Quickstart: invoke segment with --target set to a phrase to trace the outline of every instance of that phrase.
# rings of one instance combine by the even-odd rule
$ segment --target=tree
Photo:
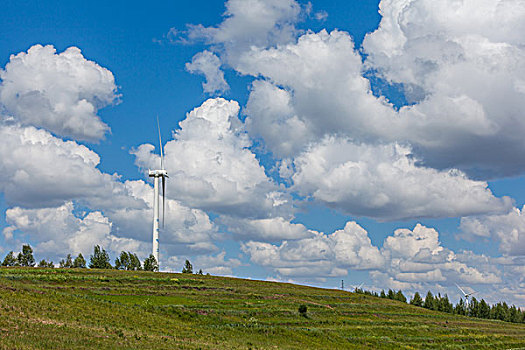
[[[435,301],[433,296],[431,292],[429,290],[425,298],[423,305],[424,308],[434,310],[435,308]]]
[[[2,263],[2,266],[10,267],[11,266],[18,266],[18,261],[15,257],[13,251],[10,251],[5,257]]]
[[[119,257],[115,261],[115,269],[130,270],[141,270],[141,264],[136,254],[129,252],[122,251]]]
[[[387,298],[390,299],[394,300],[393,299],[395,298],[395,294],[393,290],[391,289],[389,289],[387,294]]]
[[[144,264],[143,264],[145,272],[146,271],[158,271],[159,267],[158,268],[158,263],[153,254],[150,254],[150,256],[144,260]]]
[[[475,317],[479,317],[479,303],[475,297],[472,297],[469,303],[468,308],[468,316]]]
[[[80,252],[79,254],[75,259],[73,262],[73,267],[76,268],[86,268],[86,262],[82,254]]]
[[[29,244],[22,246],[22,252],[19,253],[17,257],[18,262],[20,266],[29,266],[33,267],[35,265],[35,261],[33,255],[33,251]]]
[[[198,273],[199,275],[203,275],[203,273],[202,269],[199,269]]]
[[[480,303],[479,304],[479,317],[482,318],[488,319],[490,316],[490,308],[488,304],[486,303],[484,299],[481,299]]]
[[[406,298],[403,294],[401,290],[400,290],[395,294],[394,299],[405,303],[406,303]]]
[[[110,263],[109,255],[108,254],[102,247],[102,250],[98,244],[94,248],[94,253],[90,258],[90,262],[89,267],[91,268],[102,269],[111,269],[112,267]]]
[[[39,262],[38,267],[49,268],[54,268],[54,265],[52,261],[47,262],[45,259],[43,259]]]
[[[123,251],[119,254],[121,255],[115,260],[115,269],[124,270],[126,270],[128,265],[129,265],[129,256],[127,252]]]
[[[420,295],[419,292],[416,292],[411,300],[410,299],[410,304],[416,306],[420,307],[423,306],[423,300]]]
[[[453,306],[449,299],[447,294],[445,294],[440,300],[440,310],[447,313],[453,313]]]
[[[386,294],[384,290],[381,290],[380,297],[383,298],[387,298]]]
[[[186,273],[191,274],[193,273],[193,267],[190,261],[186,259],[185,264],[182,270],[182,273]]]
[[[467,313],[467,311],[465,303],[461,297],[459,301],[456,305],[454,309],[454,313],[460,315],[466,315]]]
[[[73,263],[71,254],[67,254],[67,256],[65,260],[63,258],[59,263],[59,267],[62,268],[71,268],[73,267]]]

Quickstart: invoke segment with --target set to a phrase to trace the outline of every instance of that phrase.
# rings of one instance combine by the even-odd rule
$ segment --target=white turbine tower
[[[476,291],[470,292],[472,293],[466,293],[457,283],[456,285],[461,292],[462,292],[464,297],[466,301],[466,305],[468,308],[469,301],[469,297],[474,294],[476,293]]]
[[[165,189],[166,179],[168,176],[167,172],[164,168],[163,153],[163,148],[161,138],[160,127],[159,122],[157,116],[157,123],[159,136],[160,156],[160,170],[149,170],[149,177],[153,177],[154,183],[154,195],[153,218],[153,232],[152,253],[160,267],[159,258],[159,178],[163,179],[162,180],[163,210],[163,225],[164,227],[165,204]]]

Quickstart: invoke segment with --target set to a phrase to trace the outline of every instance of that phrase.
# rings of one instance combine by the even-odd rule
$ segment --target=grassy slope
[[[136,348],[153,349],[175,348],[190,349],[270,348],[287,349],[353,349],[403,348],[408,349],[496,349],[525,348],[525,324],[514,324],[448,315],[411,306],[395,301],[346,292],[307,287],[288,284],[205,276],[160,273],[66,269],[0,268],[0,349]],[[302,303],[308,306],[308,318],[300,316],[297,310]]]

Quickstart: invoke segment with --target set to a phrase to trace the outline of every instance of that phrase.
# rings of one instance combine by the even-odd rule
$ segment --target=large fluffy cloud
[[[311,142],[321,139],[328,134],[343,134],[362,141],[376,140],[380,136],[392,131],[391,120],[394,116],[394,109],[382,98],[377,98],[372,94],[369,81],[362,76],[362,67],[361,56],[354,48],[354,44],[349,34],[341,31],[326,32],[324,30],[318,33],[308,33],[300,37],[297,42],[270,48],[253,48],[242,55],[236,68],[240,73],[266,77],[267,81],[254,81],[247,107],[248,119],[248,129],[254,135],[264,139],[269,150],[278,156],[285,157],[294,156]]]
[[[57,259],[62,258],[68,253],[75,255],[81,253],[87,258],[92,251],[94,245],[100,245],[115,255],[122,250],[134,251],[144,255],[147,245],[142,242],[130,238],[118,237],[111,233],[112,225],[108,218],[98,211],[91,212],[79,217],[74,214],[74,207],[72,202],[68,202],[56,208],[26,209],[18,207],[8,209],[6,213],[6,221],[11,224],[10,229],[21,230],[21,236],[37,242],[35,249],[39,256]]]
[[[424,217],[437,217],[465,215],[490,212],[507,212],[512,206],[509,198],[496,199],[484,182],[470,180],[459,171],[441,171],[416,165],[409,148],[394,144],[378,146],[357,145],[345,139],[327,138],[322,142],[313,146],[306,152],[295,159],[294,163],[296,171],[292,177],[294,189],[307,196],[311,196],[321,202],[350,214],[373,217],[381,220]]]
[[[354,222],[348,222],[343,229],[328,235],[311,231],[312,237],[292,241],[286,240],[279,245],[274,245],[269,243],[250,241],[242,244],[243,251],[250,256],[251,262],[270,268],[280,276],[289,278],[314,277],[321,280],[328,277],[343,276],[347,274],[348,269],[377,269],[383,266],[384,260],[377,247],[373,247],[367,232]]]
[[[0,103],[4,106],[8,113],[23,124],[44,128],[56,134],[70,137],[80,140],[88,140],[92,141],[101,139],[110,128],[97,116],[97,110],[112,103],[117,98],[115,81],[112,72],[85,58],[77,47],[71,47],[61,53],[57,54],[55,48],[50,45],[45,46],[35,45],[26,52],[11,56],[9,61],[4,70],[0,71]]]
[[[130,198],[125,188],[118,180],[118,176],[106,174],[97,169],[100,159],[96,153],[84,146],[72,141],[65,141],[55,137],[48,132],[31,126],[24,127],[14,124],[1,123],[0,128],[0,170],[2,174],[0,181],[0,187],[8,204],[29,207],[59,206],[66,202],[74,199],[88,201],[93,205],[107,207],[111,205],[120,206],[139,207],[143,205]]]
[[[218,98],[206,100],[200,107],[193,109],[180,124],[180,130],[175,131],[174,138],[164,146],[165,165],[170,177],[168,181],[168,194],[190,206],[232,216],[259,218],[278,215],[290,215],[291,205],[287,195],[265,175],[265,171],[254,154],[248,148],[252,144],[247,134],[243,132],[238,117],[239,107],[238,102]],[[159,166],[159,157],[153,154],[154,147],[150,145],[143,145],[134,151],[139,166],[152,169]]]
[[[399,138],[407,139],[420,148],[427,164],[438,167],[459,167],[480,176],[490,176],[496,174],[514,174],[523,171],[525,144],[522,137],[525,127],[521,113],[524,108],[525,54],[523,37],[517,33],[525,29],[525,5],[518,1],[481,1],[383,0],[380,4],[380,10],[383,17],[378,29],[366,37],[363,46],[367,55],[367,64],[389,81],[402,84],[409,99],[417,104],[400,109]],[[520,151],[508,152],[509,148]]]
[[[203,90],[207,93],[212,94],[226,91],[230,88],[224,78],[224,73],[220,70],[221,63],[218,57],[209,51],[205,50],[200,52],[193,57],[192,62],[186,64],[186,68],[189,72],[201,74],[205,76],[206,82],[203,83]]]
[[[421,289],[430,284],[452,286],[456,283],[463,284],[485,284],[494,285],[502,282],[502,273],[488,257],[465,251],[457,253],[441,245],[438,232],[434,229],[418,224],[412,229],[399,229],[385,239],[381,252],[384,257],[388,262],[383,270],[378,270],[371,274],[377,284],[391,288],[414,289]]]
[[[507,255],[525,255],[525,218],[523,215],[523,209],[515,208],[507,214],[499,215],[489,215],[474,217],[465,217],[461,219],[460,227],[462,231],[462,237],[471,240],[480,239],[489,239],[498,241],[500,245],[499,248],[501,252]]]
[[[226,4],[225,20],[216,27],[204,27],[200,25],[191,25],[188,35],[191,39],[202,38],[211,44],[220,44],[227,48],[224,53],[226,61],[233,63],[237,60],[237,54],[252,46],[269,46],[292,41],[296,34],[295,23],[300,15],[301,7],[295,0],[228,0]]]
[[[235,218],[226,216],[221,218],[221,223],[227,225],[230,232],[234,233],[235,237],[241,240],[250,240],[273,241],[300,239],[313,236],[315,232],[307,229],[303,224],[297,223],[292,223],[282,217],[278,217],[258,219],[251,219]]]

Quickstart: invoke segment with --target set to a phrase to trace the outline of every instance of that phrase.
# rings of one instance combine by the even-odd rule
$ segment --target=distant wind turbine
[[[469,302],[469,297],[474,294],[478,292],[474,291],[470,293],[466,293],[456,282],[456,285],[461,292],[462,292],[464,297],[466,301],[466,305],[468,306]]]
[[[153,236],[152,253],[156,260],[159,265],[159,220],[159,178],[162,178],[162,185],[163,207],[163,220],[162,225],[164,228],[165,204],[165,190],[166,178],[168,178],[167,172],[164,168],[163,152],[163,148],[161,138],[160,126],[159,121],[157,115],[157,124],[159,136],[160,156],[160,170],[149,170],[149,177],[154,177],[154,195],[153,218]]]
[[[361,288],[364,284],[364,283],[363,281],[360,285],[356,286],[354,286],[354,291],[356,292],[361,289]]]

